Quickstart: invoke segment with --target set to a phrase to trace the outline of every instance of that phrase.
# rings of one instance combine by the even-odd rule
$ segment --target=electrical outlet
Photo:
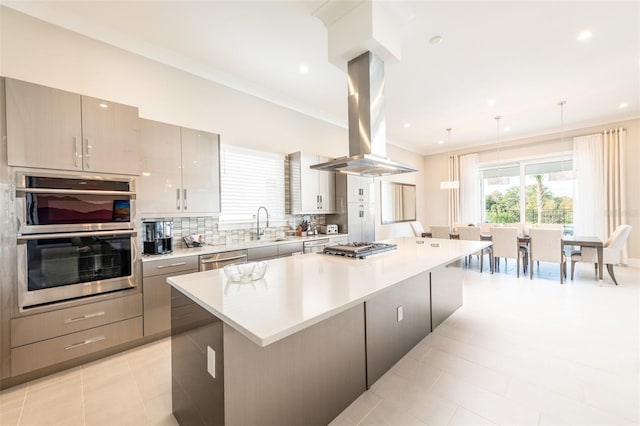
[[[399,322],[403,320],[403,307],[402,305],[397,307],[397,322]]]
[[[215,351],[209,346],[207,346],[207,370],[210,375],[215,379],[216,378],[215,365]]]

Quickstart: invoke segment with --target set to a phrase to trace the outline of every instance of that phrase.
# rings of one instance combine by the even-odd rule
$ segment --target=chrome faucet
[[[265,206],[260,206],[258,209],[256,216],[256,231],[257,239],[260,239],[260,235],[264,235],[265,229],[269,227],[269,216],[268,211]],[[261,233],[260,230],[260,222],[259,217],[261,208],[262,209],[264,209],[266,216],[266,226]]]

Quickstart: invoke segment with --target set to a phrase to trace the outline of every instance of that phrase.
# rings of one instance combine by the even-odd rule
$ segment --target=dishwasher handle
[[[199,262],[202,264],[208,264],[222,262],[226,262],[234,260],[245,259],[247,258],[247,255],[242,255],[238,256],[225,258],[204,258]]]

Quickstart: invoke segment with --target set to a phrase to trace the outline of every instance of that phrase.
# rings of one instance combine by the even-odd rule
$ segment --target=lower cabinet
[[[188,256],[188,257],[157,260],[144,262],[143,265],[143,297],[144,319],[144,337],[162,333],[168,334],[171,328],[171,288],[167,281],[167,277],[181,275],[194,272],[198,272],[198,256]]]
[[[365,302],[366,335],[367,373],[367,384],[368,388],[386,372],[421,340],[431,332],[429,280],[429,271],[408,279],[400,284]]]
[[[248,254],[247,255],[248,261],[266,260],[280,257],[289,256],[294,254],[303,253],[303,242],[290,242],[292,243],[277,244],[251,248],[247,250]]]
[[[140,293],[113,299],[11,319],[11,375],[16,376],[126,343],[142,337],[142,297]]]
[[[431,273],[431,329],[432,331],[448,318],[454,312],[463,305],[463,297],[462,270],[460,266],[460,262],[457,261],[435,269]]]

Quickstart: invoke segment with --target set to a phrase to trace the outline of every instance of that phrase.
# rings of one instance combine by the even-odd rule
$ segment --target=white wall
[[[608,129],[623,127],[627,129],[627,138],[625,164],[626,169],[628,222],[633,228],[628,244],[630,263],[635,266],[640,266],[640,190],[638,190],[638,170],[640,170],[640,119],[636,119],[565,131],[563,135],[555,133],[513,141],[501,145],[498,151],[495,146],[483,146],[479,159],[481,163],[488,163],[513,159],[523,159],[538,156],[571,152],[573,137],[601,132]],[[447,153],[424,157],[424,172],[426,196],[426,216],[423,226],[447,223],[447,190],[439,190],[439,182],[448,178]],[[480,150],[466,149],[455,152],[459,154],[476,152]],[[445,208],[432,208],[441,205]],[[561,135],[563,140],[561,144]]]
[[[0,75],[11,77],[65,90],[137,106],[142,117],[198,129],[219,133],[223,142],[255,149],[285,153],[303,151],[334,157],[348,155],[348,134],[345,128],[333,125],[159,63],[30,17],[10,9],[0,6]],[[387,155],[394,160],[422,169],[423,156],[389,145]],[[413,173],[396,179],[417,184],[419,214],[424,213],[424,192],[422,174]],[[399,232],[396,226],[381,226],[377,214],[377,231],[383,239]]]

